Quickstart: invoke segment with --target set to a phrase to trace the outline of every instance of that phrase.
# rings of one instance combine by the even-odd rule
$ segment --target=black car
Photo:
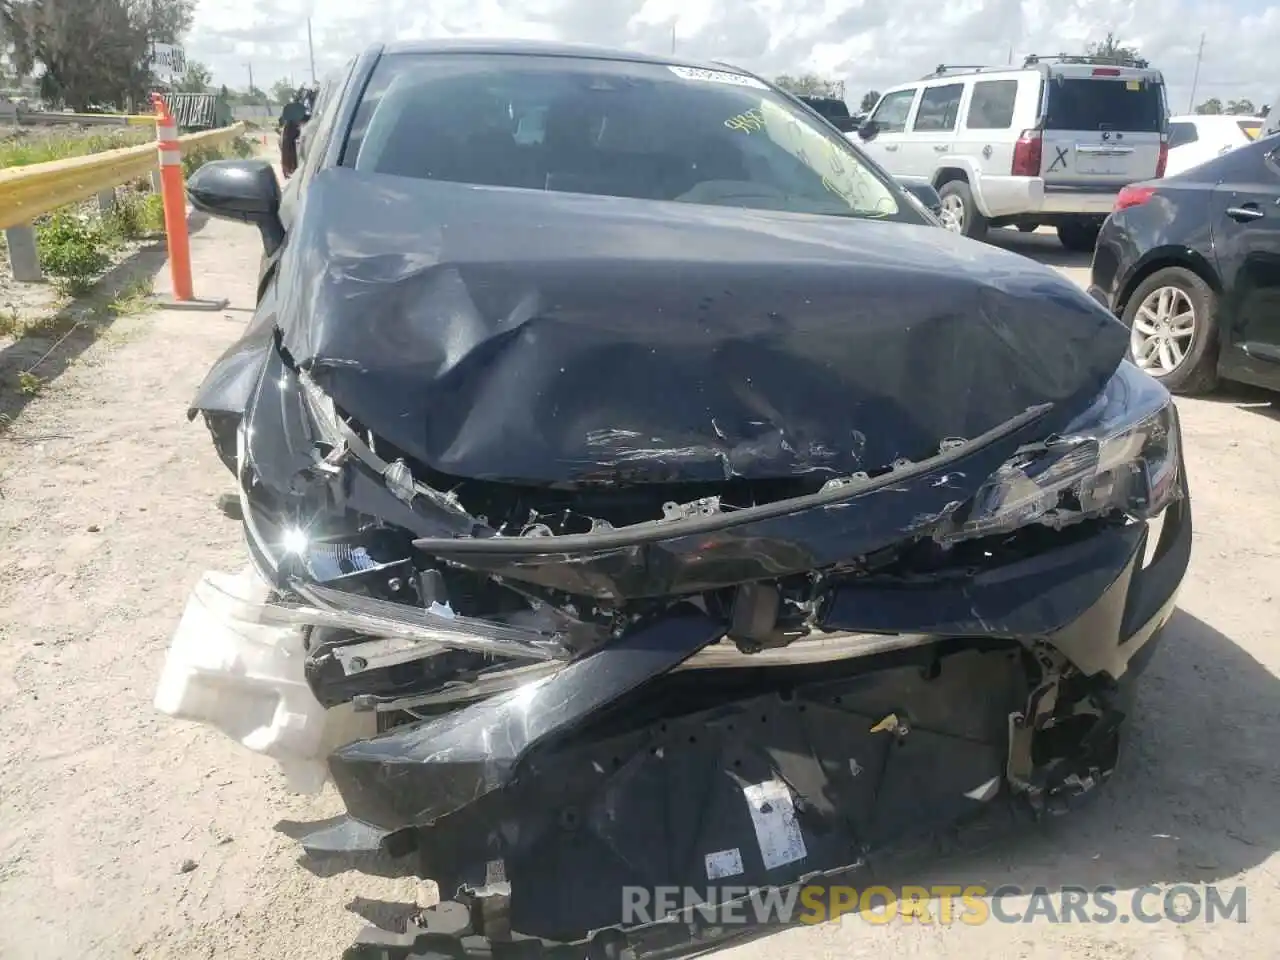
[[[1210,392],[1221,378],[1280,391],[1280,136],[1272,134],[1172,177],[1135,184],[1124,189],[1101,232],[1092,263],[1090,294],[1120,317],[1130,330],[1130,353],[1135,362],[1175,393],[1192,394]]]
[[[828,120],[839,130],[846,133],[854,131],[856,127],[856,120],[850,113],[847,105],[844,100],[837,97],[826,97],[810,95],[799,95],[798,98]]]
[[[513,934],[564,944],[563,958],[706,946],[715,926],[629,912],[635,891],[782,888],[856,869],[974,815],[1064,810],[1111,775],[1136,679],[1156,648],[1190,558],[1191,519],[1177,413],[1167,390],[1126,361],[1127,330],[1078,288],[1045,266],[940,229],[921,205],[828,123],[767,82],[735,68],[596,49],[477,41],[381,46],[359,57],[317,115],[311,149],[281,201],[272,169],[257,160],[205,164],[188,185],[198,209],[259,225],[266,248],[256,317],[213,368],[192,403],[235,476],[252,570],[240,580],[208,573],[174,637],[156,700],[161,710],[210,722],[301,775],[331,776],[350,818],[303,840],[308,851],[382,851],[439,885],[449,902],[417,927],[368,955],[462,954]],[[1164,518],[1152,559],[1144,564],[1150,519]]]

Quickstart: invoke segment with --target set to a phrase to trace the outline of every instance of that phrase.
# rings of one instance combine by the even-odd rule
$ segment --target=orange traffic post
[[[191,273],[189,239],[187,228],[186,202],[181,161],[181,146],[178,140],[177,125],[161,95],[153,94],[156,116],[156,135],[166,236],[174,299],[178,301],[190,301],[194,298]]]
[[[194,298],[186,206],[186,198],[181,156],[181,144],[178,138],[176,121],[170,113],[162,95],[155,93],[152,97],[155,109],[156,135],[166,238],[172,285],[172,306],[199,309],[223,309],[228,301],[199,301]]]

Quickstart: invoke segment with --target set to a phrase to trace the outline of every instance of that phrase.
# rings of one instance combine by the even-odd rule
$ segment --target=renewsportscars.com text
[[[808,886],[754,891],[745,887],[721,886],[701,890],[677,887],[623,887],[623,923],[651,923],[684,911],[695,910],[723,924],[818,924],[853,914],[872,924],[905,923],[982,925],[986,923],[1125,924],[1247,922],[1247,890],[1242,886],[1227,888],[1194,885],[1148,886],[1122,891],[1112,887],[1021,888],[1010,885],[991,887],[980,885],[888,886]]]

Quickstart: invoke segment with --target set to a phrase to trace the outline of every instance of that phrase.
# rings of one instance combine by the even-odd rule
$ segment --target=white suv
[[[1041,224],[1055,226],[1062,244],[1071,250],[1089,251],[1122,186],[1163,176],[1168,157],[1167,108],[1162,74],[1140,60],[1029,56],[1021,67],[940,67],[926,78],[887,90],[857,134],[864,149],[892,174],[929,178],[941,195],[946,225],[970,237],[982,239],[989,227],[1015,225],[1028,232]]]

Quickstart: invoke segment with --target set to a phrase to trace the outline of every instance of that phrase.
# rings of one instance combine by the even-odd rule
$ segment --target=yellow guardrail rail
[[[152,143],[99,153],[0,170],[0,230],[30,224],[36,217],[60,207],[87,199],[130,181],[148,176],[158,165],[157,147]],[[188,134],[179,138],[184,151],[229,143],[245,131],[244,123],[238,123],[228,127]]]

